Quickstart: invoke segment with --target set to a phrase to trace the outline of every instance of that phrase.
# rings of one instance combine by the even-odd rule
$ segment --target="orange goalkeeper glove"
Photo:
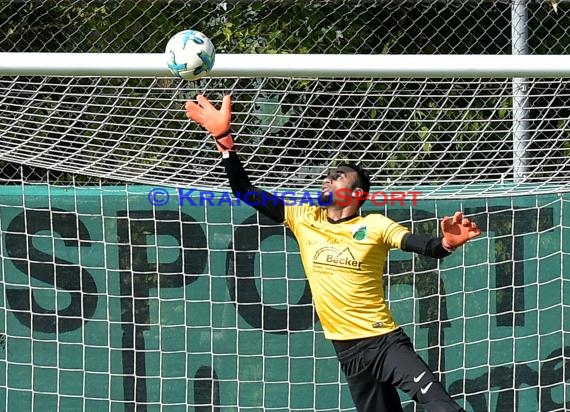
[[[462,212],[456,212],[452,218],[445,216],[441,222],[441,228],[443,235],[442,245],[446,250],[451,251],[467,242],[468,241],[480,235],[481,231],[474,222],[471,222],[468,218],[464,218]]]
[[[204,128],[214,137],[217,148],[222,153],[234,150],[234,144],[233,139],[230,133],[231,119],[231,96],[226,94],[223,98],[221,109],[217,110],[210,102],[207,98],[202,95],[197,95],[197,103],[191,101],[185,102],[186,114],[189,119],[193,120]]]

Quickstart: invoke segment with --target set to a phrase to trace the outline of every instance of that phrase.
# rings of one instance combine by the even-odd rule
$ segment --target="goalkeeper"
[[[203,96],[199,95],[196,101],[186,102],[186,115],[211,133],[219,151],[234,194],[274,221],[288,226],[297,239],[306,276],[310,285],[315,307],[327,339],[331,339],[358,412],[381,411],[392,412],[403,411],[397,389],[401,389],[428,411],[464,411],[461,407],[453,400],[426,364],[415,351],[410,339],[394,320],[384,297],[382,273],[389,249],[395,248],[440,259],[450,255],[453,250],[481,233],[477,225],[457,212],[452,218],[446,217],[441,220],[442,237],[437,238],[409,233],[408,229],[380,214],[359,215],[359,210],[370,187],[369,174],[357,165],[345,164],[330,171],[324,179],[319,205],[328,205],[320,207],[307,204],[285,205],[283,200],[252,185],[236,153],[231,133],[231,101],[229,95],[224,96],[220,111]],[[354,197],[354,202],[339,201],[339,193],[348,191]]]

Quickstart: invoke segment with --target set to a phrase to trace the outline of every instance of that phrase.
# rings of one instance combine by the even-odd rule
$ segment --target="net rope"
[[[360,162],[372,172],[373,186],[387,190],[405,187],[411,190],[421,190],[424,197],[433,198],[514,195],[568,191],[570,179],[570,129],[567,103],[570,92],[567,79],[528,80],[522,85],[529,90],[525,118],[513,119],[512,81],[508,79],[360,79],[252,78],[208,79],[193,83],[164,78],[16,78],[0,78],[0,159],[33,167],[44,168],[61,175],[73,174],[134,183],[215,190],[229,188],[214,145],[207,133],[185,117],[184,102],[203,92],[219,107],[223,94],[231,93],[233,101],[233,132],[239,152],[253,181],[265,188],[294,191],[317,190],[322,176],[328,167],[346,160]],[[524,122],[523,139],[515,140],[516,123]],[[525,166],[520,177],[515,172],[517,162]]]

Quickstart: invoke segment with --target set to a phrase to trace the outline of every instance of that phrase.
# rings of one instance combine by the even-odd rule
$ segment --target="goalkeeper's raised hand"
[[[200,125],[210,133],[214,137],[217,148],[222,153],[228,152],[234,150],[234,144],[233,139],[230,133],[231,119],[231,98],[229,94],[224,96],[220,110],[216,109],[204,95],[197,95],[197,103],[189,100],[185,105],[187,117]]]
[[[468,218],[464,218],[462,212],[456,212],[452,218],[445,216],[441,222],[441,228],[443,235],[442,246],[449,251],[451,251],[467,242],[468,241],[480,235],[481,231],[474,222],[471,222]]]

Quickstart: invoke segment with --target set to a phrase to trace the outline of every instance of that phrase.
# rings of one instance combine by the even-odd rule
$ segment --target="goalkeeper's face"
[[[328,170],[323,181],[322,190],[319,197],[319,204],[325,208],[337,206],[338,207],[351,207],[358,209],[359,205],[357,200],[352,197],[352,193],[359,190],[358,183],[358,176],[356,171],[346,166],[340,166],[340,167]]]

